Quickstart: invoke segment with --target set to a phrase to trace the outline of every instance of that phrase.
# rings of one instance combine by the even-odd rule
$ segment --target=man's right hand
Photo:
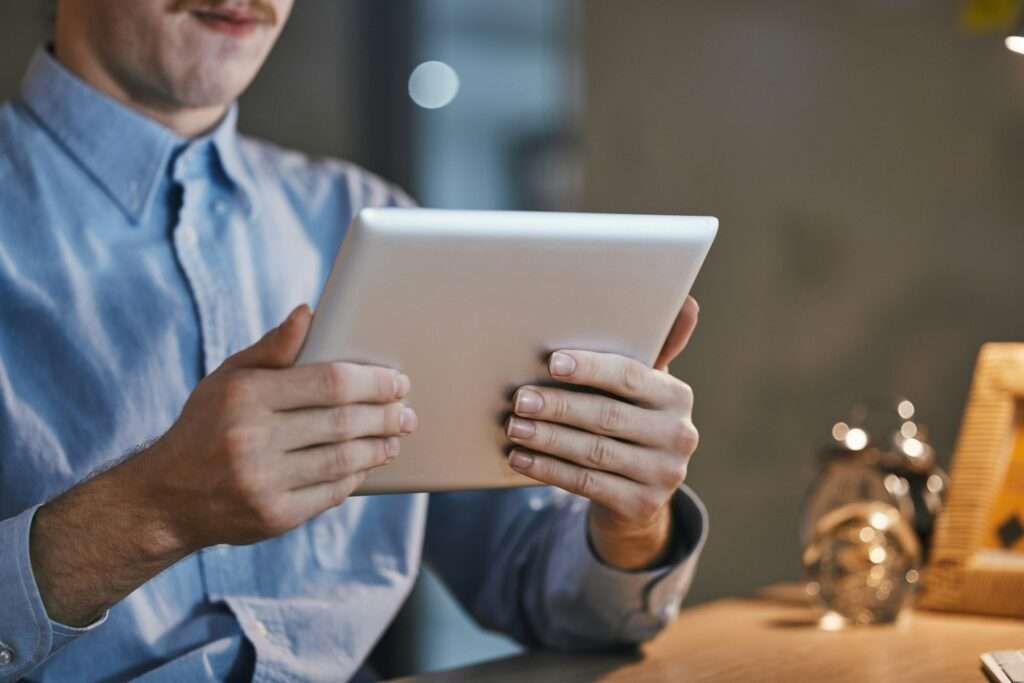
[[[252,346],[227,359],[222,366],[198,385],[186,404],[178,421],[144,457],[150,461],[148,484],[153,499],[173,515],[173,527],[191,549],[221,543],[246,544],[283,533],[323,511],[342,503],[362,482],[370,470],[390,462],[399,452],[399,437],[416,429],[416,414],[400,402],[410,389],[409,377],[387,368],[349,363],[326,363],[292,367],[312,318],[305,305]]]
[[[326,363],[292,367],[312,322],[309,308],[303,305],[255,344],[233,356],[198,384],[172,428],[150,448],[74,488],[38,509],[33,523],[30,545],[33,567],[50,618],[71,625],[84,625],[167,566],[203,547],[220,543],[247,544],[277,535],[342,502],[362,483],[369,471],[394,459],[399,449],[399,437],[416,429],[416,414],[400,402],[410,389],[409,378],[392,369],[348,363]]]

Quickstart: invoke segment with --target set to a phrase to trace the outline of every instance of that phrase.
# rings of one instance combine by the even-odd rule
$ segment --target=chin
[[[200,88],[193,81],[175,89],[173,99],[178,106],[189,108],[206,108],[231,105],[245,89],[245,85],[225,84],[203,84]]]
[[[162,72],[163,89],[176,104],[188,107],[207,107],[229,104],[235,100],[253,80],[263,64],[274,41],[263,36],[254,36],[244,41],[226,40],[218,36],[209,35],[205,30],[201,33],[187,36],[186,40],[177,41],[172,50],[162,50],[156,61],[158,72]]]
[[[222,64],[215,67],[211,66],[192,70],[188,73],[171,79],[170,87],[166,89],[176,105],[192,108],[200,108],[229,105],[239,97],[255,76],[258,68],[243,68],[233,69]]]

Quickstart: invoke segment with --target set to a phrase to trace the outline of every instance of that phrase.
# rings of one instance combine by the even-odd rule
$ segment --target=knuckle
[[[401,415],[403,407],[401,403],[392,403],[387,405],[382,413],[382,418],[381,433],[388,435],[396,435],[401,433]]]
[[[665,487],[674,491],[676,489],[684,483],[686,474],[686,461],[675,458],[672,458],[663,469],[663,473],[661,478],[661,482]]]
[[[688,471],[688,460],[684,460],[677,468],[677,479],[673,487],[673,490],[678,488],[684,483],[685,483]]]
[[[239,460],[250,454],[255,449],[259,439],[256,429],[245,425],[234,425],[227,428],[222,435],[223,442],[222,446],[225,453],[233,460]]]
[[[337,479],[346,475],[351,468],[351,451],[345,444],[332,449],[331,448],[330,455],[326,460],[326,464],[327,470],[324,474],[330,479]]]
[[[228,461],[227,468],[227,484],[234,495],[241,500],[243,504],[255,510],[262,505],[267,494],[267,481],[261,473],[261,468],[253,467],[243,458],[233,458]]]
[[[607,439],[595,435],[592,441],[587,457],[587,464],[597,469],[607,469],[612,459],[611,442]]]
[[[351,410],[347,407],[341,407],[334,410],[332,416],[333,426],[335,435],[338,440],[343,441],[349,440],[352,433],[353,425],[353,420]]]
[[[695,427],[684,420],[677,420],[674,424],[670,436],[670,446],[673,452],[688,455],[692,454],[696,448],[699,438],[698,432]]]
[[[377,439],[375,451],[375,464],[382,464],[388,462],[392,457],[389,450],[388,438]]]
[[[345,365],[338,363],[329,363],[321,374],[322,387],[324,395],[333,402],[340,403],[344,401],[347,395],[347,391],[349,380],[349,372]]]
[[[550,452],[558,451],[560,449],[562,442],[562,438],[557,428],[550,426],[544,426],[542,441],[546,450]]]
[[[224,381],[223,390],[223,397],[228,406],[235,407],[241,404],[248,403],[254,397],[254,390],[251,377],[249,373],[242,371],[236,371],[227,375]]]
[[[571,412],[570,403],[568,395],[562,392],[558,392],[549,396],[542,393],[543,401],[543,405],[550,406],[551,415],[554,420],[561,422],[566,420]]]
[[[694,393],[692,388],[688,383],[678,380],[673,383],[675,390],[675,394],[678,401],[683,404],[688,406],[692,406],[694,401]]]
[[[589,498],[593,497],[597,492],[597,482],[595,476],[590,470],[584,469],[580,469],[576,476],[576,480],[574,486],[575,492],[584,497]]]
[[[612,400],[606,400],[601,403],[599,415],[599,427],[606,432],[616,432],[622,429],[625,419],[622,406],[619,402]]]
[[[397,371],[381,369],[376,372],[377,396],[382,399],[393,398],[396,392],[395,390]]]
[[[572,355],[576,363],[573,375],[577,380],[583,381],[593,377],[596,367],[593,359],[590,353],[578,351]]]
[[[624,389],[631,393],[639,393],[645,388],[648,375],[646,366],[634,360],[630,360],[623,365],[621,381]]]

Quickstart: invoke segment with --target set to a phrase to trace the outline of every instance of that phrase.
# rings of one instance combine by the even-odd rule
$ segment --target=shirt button
[[[662,608],[661,613],[662,618],[667,621],[673,621],[678,616],[680,608],[678,602],[674,601]]]
[[[259,635],[265,638],[269,636],[269,632],[266,626],[262,623],[257,621],[254,627]]]
[[[181,244],[187,247],[194,247],[198,241],[198,235],[193,227],[187,225],[181,227],[179,230],[179,237]]]
[[[6,666],[12,664],[15,658],[15,654],[12,649],[0,643],[0,666]]]

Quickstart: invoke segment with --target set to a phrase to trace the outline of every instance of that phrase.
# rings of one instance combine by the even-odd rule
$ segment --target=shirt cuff
[[[592,604],[601,604],[609,620],[617,613],[620,625],[616,639],[623,642],[636,643],[650,639],[677,617],[681,603],[692,581],[708,532],[708,515],[705,506],[689,487],[683,486],[674,495],[670,502],[673,522],[672,554],[665,565],[653,569],[635,572],[622,570],[607,565],[596,556],[587,539],[586,515],[581,515],[584,528],[576,537],[583,548],[576,549],[587,565],[583,572],[585,599]]]
[[[38,504],[11,518],[0,520],[0,681],[15,680],[25,675],[64,645],[80,635],[100,626],[108,618],[106,613],[94,623],[82,629],[68,626],[49,620],[33,573],[29,551],[30,530]]]

